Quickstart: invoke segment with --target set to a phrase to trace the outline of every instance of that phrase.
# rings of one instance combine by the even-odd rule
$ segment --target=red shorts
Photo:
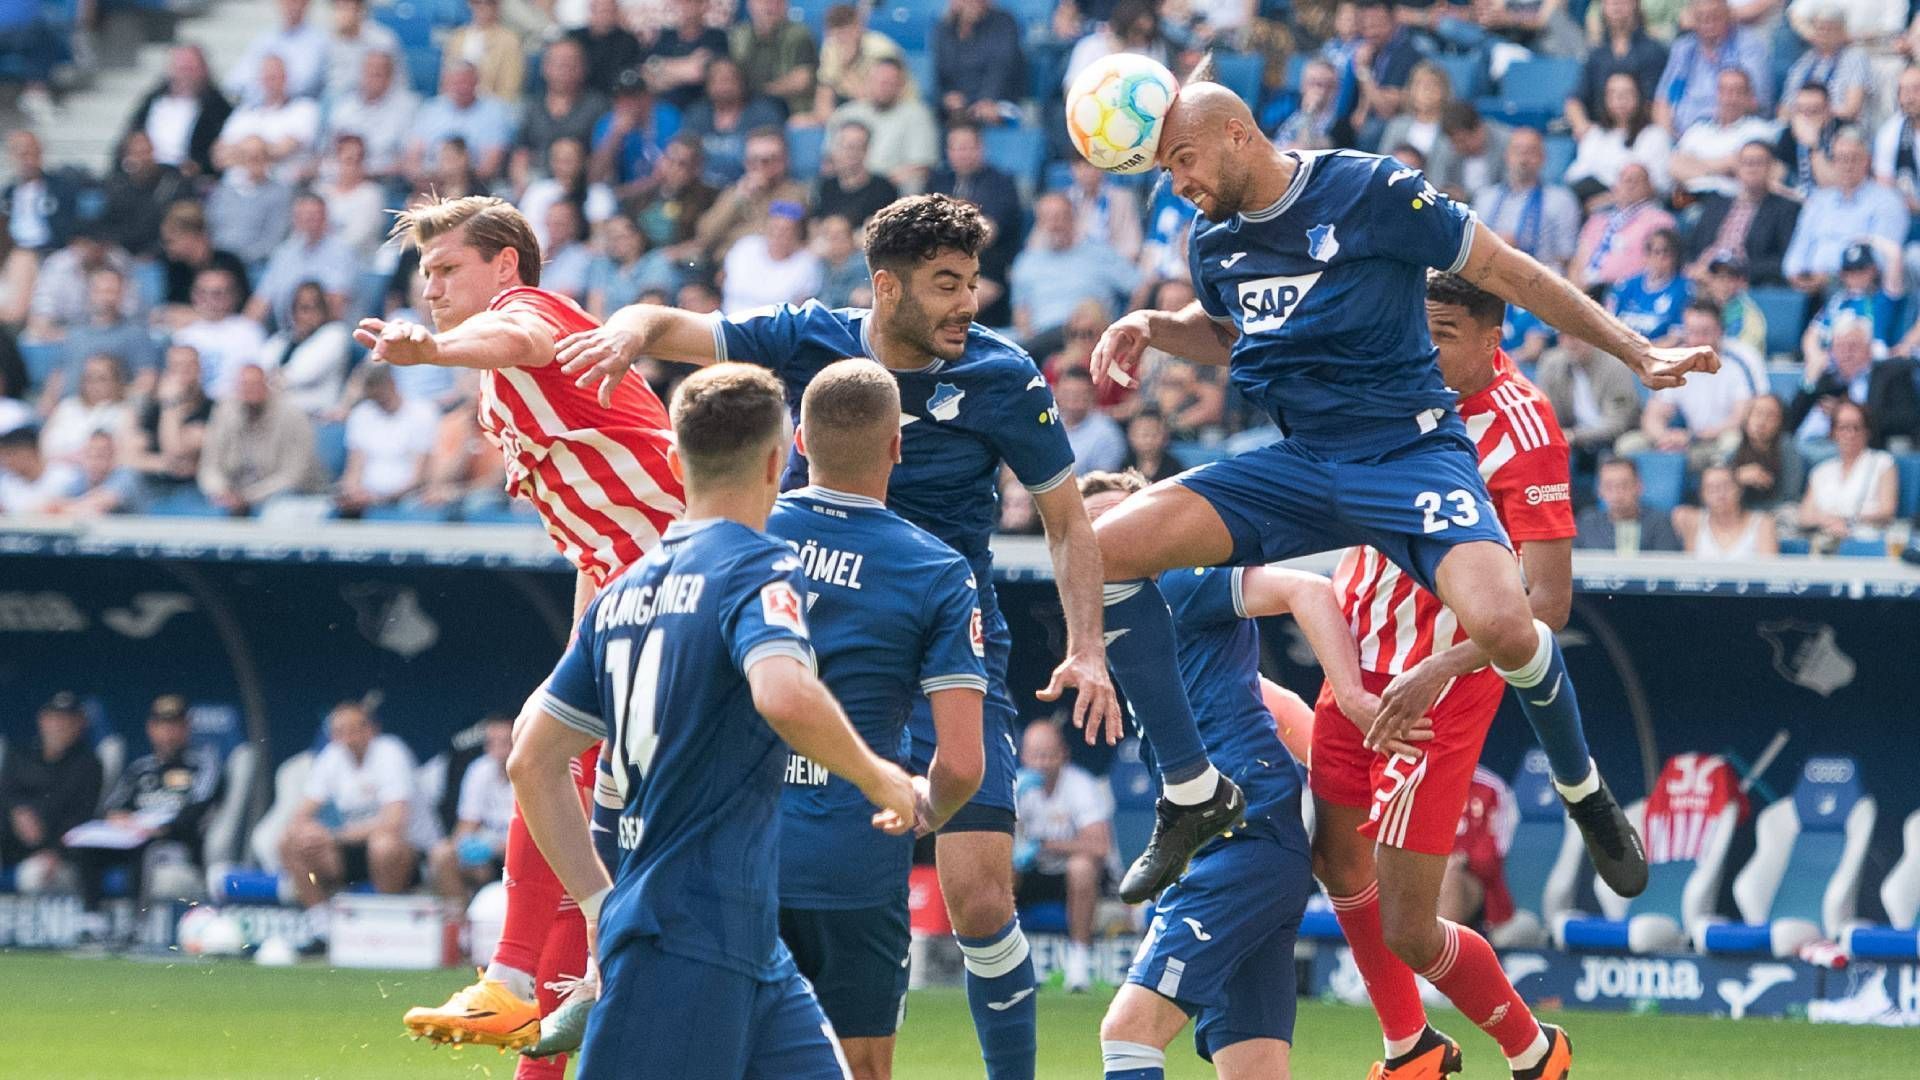
[[[596,781],[598,759],[602,743],[596,743],[570,761],[570,773],[574,784],[584,792],[591,792]]]
[[[1316,706],[1309,788],[1315,796],[1335,805],[1369,808],[1369,821],[1358,830],[1381,845],[1444,857],[1451,853],[1483,744],[1507,685],[1489,666],[1457,680],[1442,693],[1430,712],[1435,738],[1421,745],[1424,752],[1417,758],[1379,754],[1364,746],[1364,734],[1336,705],[1330,690],[1324,684]],[[1392,676],[1362,671],[1363,686],[1371,693],[1380,694],[1392,680]]]

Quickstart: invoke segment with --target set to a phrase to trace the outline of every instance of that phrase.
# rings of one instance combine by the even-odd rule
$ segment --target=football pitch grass
[[[126,1080],[161,1078],[276,1080],[283,1078],[510,1078],[514,1059],[489,1049],[436,1050],[403,1037],[399,1016],[408,1005],[440,1001],[463,981],[463,973],[350,971],[311,966],[267,970],[241,960],[171,963],[0,951],[0,977],[11,1012],[0,1076]],[[1793,1077],[1906,1080],[1920,1075],[1920,1032],[1824,1027],[1793,1021],[1744,1021],[1574,1012],[1552,1016],[1575,1035],[1577,1080],[1772,1080]],[[982,1076],[963,992],[942,988],[912,994],[894,1070],[899,1080],[977,1080]],[[1293,1075],[1301,1080],[1359,1080],[1381,1048],[1370,1012],[1344,1005],[1302,1002]],[[1097,1027],[1107,994],[1069,995],[1047,988],[1040,999],[1040,1078],[1098,1078]],[[1498,1080],[1509,1076],[1492,1043],[1454,1013],[1440,1012],[1435,1019],[1466,1046],[1468,1080]],[[1169,1052],[1169,1080],[1211,1076],[1183,1034]]]

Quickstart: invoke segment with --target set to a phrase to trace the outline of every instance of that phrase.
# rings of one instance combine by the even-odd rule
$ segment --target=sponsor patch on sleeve
[[[801,600],[793,588],[786,581],[776,581],[764,586],[760,592],[763,620],[767,625],[783,628],[803,638],[808,637]]]
[[[977,607],[972,610],[970,622],[970,637],[972,648],[976,656],[984,658],[986,654],[984,638],[982,614]]]

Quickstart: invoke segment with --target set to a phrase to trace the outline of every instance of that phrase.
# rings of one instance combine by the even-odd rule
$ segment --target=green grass
[[[264,969],[239,961],[170,964],[0,951],[0,981],[14,1014],[0,1075],[114,1080],[320,1077],[359,1080],[512,1076],[512,1058],[487,1050],[434,1050],[402,1036],[399,1015],[410,1004],[440,1000],[463,981],[460,972],[368,972],[318,968]],[[1772,1080],[1795,1077],[1908,1080],[1920,1074],[1920,1039],[1912,1032],[1811,1026],[1806,1023],[1575,1013],[1556,1016],[1575,1034],[1578,1080]],[[895,1074],[903,1080],[978,1080],[981,1074],[963,994],[955,990],[915,992],[899,1044]],[[1301,1080],[1358,1080],[1380,1049],[1371,1013],[1341,1005],[1302,1003],[1293,1071]],[[1086,1078],[1098,1076],[1097,1024],[1105,1003],[1101,995],[1069,997],[1048,989],[1041,997],[1041,1078]],[[1466,1046],[1470,1080],[1499,1080],[1507,1075],[1492,1043],[1454,1013],[1436,1018]],[[1210,1076],[1184,1036],[1170,1048],[1170,1079]]]

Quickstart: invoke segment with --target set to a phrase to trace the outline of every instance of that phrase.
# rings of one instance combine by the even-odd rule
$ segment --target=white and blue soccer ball
[[[1096,168],[1119,174],[1140,174],[1152,170],[1165,119],[1179,87],[1176,79],[1166,67],[1147,57],[1130,53],[1115,53],[1093,62],[1076,77],[1066,96],[1067,128],[1075,149]]]

